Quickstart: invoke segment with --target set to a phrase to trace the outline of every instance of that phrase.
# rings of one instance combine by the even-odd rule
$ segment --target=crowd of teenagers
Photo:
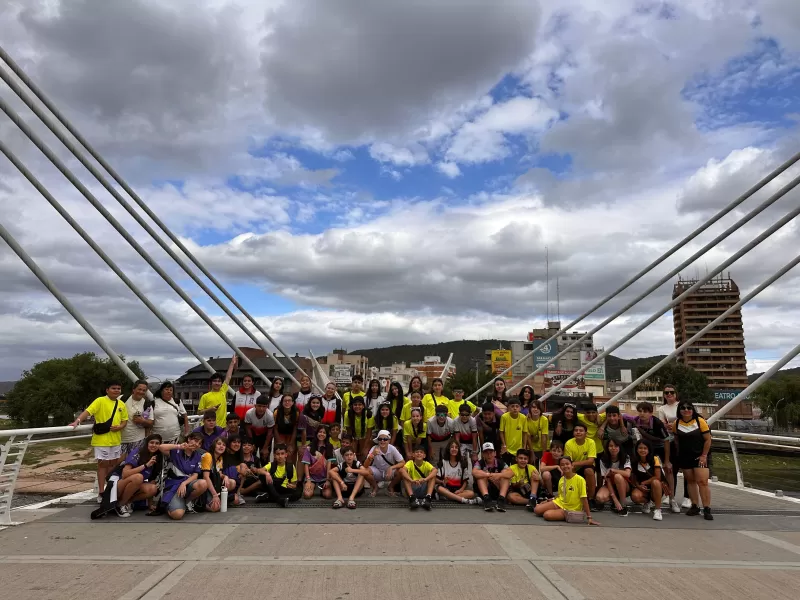
[[[126,518],[139,507],[150,515],[165,514],[179,520],[188,512],[221,510],[223,495],[232,507],[255,501],[283,505],[318,496],[331,500],[333,508],[356,508],[360,495],[376,496],[382,488],[388,496],[405,495],[411,509],[431,510],[433,500],[479,505],[486,511],[505,512],[508,504],[522,506],[547,520],[595,524],[593,514],[606,508],[623,517],[632,503],[658,521],[662,520],[662,508],[681,513],[675,494],[680,470],[683,474],[685,515],[712,519],[709,484],[711,436],[708,425],[689,401],[679,399],[674,385],[664,386],[662,406],[639,402],[636,416],[624,415],[613,405],[600,414],[593,405],[581,408],[567,403],[548,416],[530,386],[523,386],[517,396],[508,396],[504,379],[495,379],[492,392],[479,406],[463,399],[463,390],[453,389],[453,399],[444,396],[442,379],[434,379],[426,392],[419,377],[412,378],[408,391],[394,381],[385,393],[376,379],[364,386],[363,377],[355,375],[349,390],[340,397],[331,382],[322,393],[313,392],[310,379],[303,375],[298,392],[284,391],[282,379],[276,376],[267,395],[259,393],[248,375],[229,403],[229,384],[235,361],[225,376],[211,376],[210,391],[200,399],[201,424],[191,431],[185,407],[173,398],[173,384],[165,381],[150,401],[146,381],[137,381],[130,397],[122,402],[120,382],[113,382],[71,425],[76,426],[91,415],[95,422],[91,443],[98,463],[99,503],[108,477],[116,475],[116,514]]]

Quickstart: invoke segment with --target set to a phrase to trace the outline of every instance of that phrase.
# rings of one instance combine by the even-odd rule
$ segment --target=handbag
[[[95,423],[92,428],[93,433],[97,435],[101,435],[109,433],[112,425],[115,414],[116,413],[119,400],[116,400],[111,416],[108,420],[100,423]]]
[[[586,514],[580,511],[565,511],[565,521],[568,523],[577,523],[582,524],[586,522]]]

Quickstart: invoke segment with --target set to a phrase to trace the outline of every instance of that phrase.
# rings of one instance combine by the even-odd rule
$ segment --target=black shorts
[[[495,484],[488,480],[487,481],[488,494],[491,499],[496,500],[500,497],[500,490]],[[473,484],[473,490],[476,495],[481,496],[481,493],[477,485],[477,479]]]
[[[345,484],[345,486],[342,490],[342,496],[350,496],[352,493],[355,486],[355,482],[350,484]],[[356,495],[356,497],[360,497],[364,493],[365,489],[363,484]]]
[[[680,470],[689,469],[698,468],[698,462],[700,454],[688,454],[679,454],[675,463]],[[709,452],[707,459],[707,467],[712,467],[712,453]]]
[[[659,448],[654,447],[652,448],[653,454],[653,455],[658,457],[662,464],[665,462],[665,449],[663,446]]]
[[[461,490],[461,486],[451,486],[453,485],[444,484],[444,485],[440,487],[443,487],[452,493],[455,493]]]

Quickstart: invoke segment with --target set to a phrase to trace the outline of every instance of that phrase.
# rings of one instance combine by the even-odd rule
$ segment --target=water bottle
[[[220,496],[220,512],[227,512],[228,502],[228,491],[227,487],[223,486]]]

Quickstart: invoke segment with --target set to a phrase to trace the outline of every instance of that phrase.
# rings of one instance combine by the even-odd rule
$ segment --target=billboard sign
[[[493,374],[498,375],[502,372],[511,367],[512,361],[512,350],[491,350],[491,366]],[[512,377],[512,373],[510,371],[503,376],[506,381],[511,381]]]
[[[351,383],[352,377],[352,365],[346,364],[331,364],[329,370],[329,376],[332,381],[338,385],[346,385]]]
[[[726,403],[735,398],[744,388],[739,389],[721,389],[713,391],[715,401],[722,403]]]
[[[558,353],[557,343],[554,341],[546,343],[540,343],[534,350],[534,370],[543,367],[548,368],[555,367],[553,360]]]
[[[587,380],[606,380],[605,367],[605,359],[602,359],[586,370],[582,376]],[[595,350],[581,350],[580,353],[581,368],[582,368],[597,357],[599,351]]]
[[[545,378],[544,383],[545,391],[549,391],[564,381],[576,372],[571,370],[549,370],[544,372]],[[571,381],[558,391],[568,391],[585,390],[585,380],[583,375],[580,375]]]

